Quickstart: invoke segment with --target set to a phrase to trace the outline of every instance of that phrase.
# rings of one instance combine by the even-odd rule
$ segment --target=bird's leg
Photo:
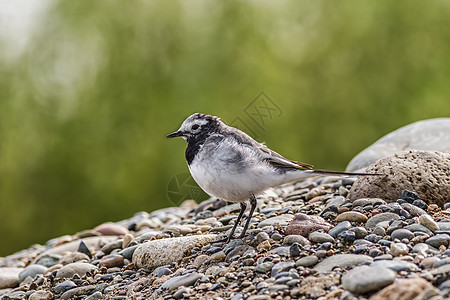
[[[246,209],[246,204],[245,202],[241,202],[240,204],[241,208],[240,212],[236,221],[231,231],[230,235],[226,238],[218,240],[213,241],[210,243],[215,243],[224,242],[228,243],[233,237],[233,235],[237,227],[241,220]]]
[[[254,194],[250,194],[250,202],[251,206],[249,214],[243,230],[238,238],[243,238],[248,228],[253,214],[255,210],[257,205],[257,201],[255,196]]]

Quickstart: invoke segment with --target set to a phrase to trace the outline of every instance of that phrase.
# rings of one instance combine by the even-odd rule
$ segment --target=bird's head
[[[219,129],[222,123],[218,117],[199,113],[195,113],[187,118],[182,124],[180,128],[176,131],[166,136],[166,138],[181,137],[187,141],[196,139],[203,136],[207,136],[211,133],[217,132]]]

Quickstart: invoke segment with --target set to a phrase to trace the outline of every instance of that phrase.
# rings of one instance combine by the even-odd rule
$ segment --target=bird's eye
[[[199,127],[199,125],[197,124],[193,124],[195,125],[192,125],[191,129],[193,130],[197,130]]]

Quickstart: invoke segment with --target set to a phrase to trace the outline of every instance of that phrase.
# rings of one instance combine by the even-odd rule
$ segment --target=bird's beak
[[[166,136],[166,138],[171,138],[183,136],[183,132],[181,131],[178,131],[171,133]]]

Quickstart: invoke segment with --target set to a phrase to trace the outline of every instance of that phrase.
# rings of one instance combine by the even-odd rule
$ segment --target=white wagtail
[[[214,242],[230,241],[246,209],[246,200],[250,200],[251,208],[243,230],[238,238],[244,237],[257,204],[255,195],[259,195],[269,188],[296,181],[308,177],[320,175],[378,175],[380,174],[354,173],[314,169],[311,165],[289,160],[255,140],[245,133],[238,129],[227,125],[217,117],[205,114],[195,113],[187,118],[178,130],[166,136],[166,138],[181,137],[186,140],[188,144],[185,153],[186,158],[191,175],[200,187],[211,196],[232,202],[240,203],[241,210],[228,238]]]

